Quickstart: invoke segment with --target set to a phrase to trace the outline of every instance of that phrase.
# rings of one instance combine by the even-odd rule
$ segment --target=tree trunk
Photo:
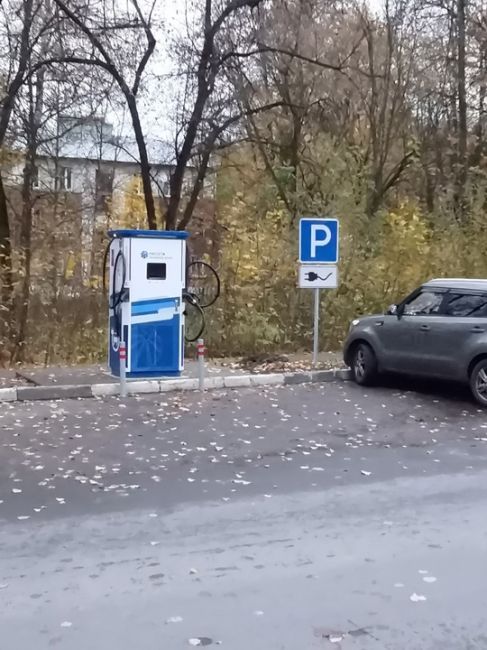
[[[476,144],[474,153],[472,157],[472,165],[478,167],[482,159],[484,152],[484,134],[485,108],[485,103],[487,92],[487,82],[486,78],[487,68],[486,64],[487,60],[487,51],[481,50],[479,57],[479,70],[478,74],[480,79],[479,83],[478,102],[478,116],[476,128]]]
[[[298,214],[298,198],[297,194],[298,190],[298,175],[300,160],[300,152],[301,136],[303,124],[303,119],[301,113],[293,107],[291,107],[292,121],[292,137],[290,145],[290,151],[289,160],[293,175],[291,184],[292,202],[291,224],[295,224]]]
[[[209,94],[200,90],[191,117],[189,121],[183,145],[177,157],[176,166],[170,177],[170,195],[165,218],[165,226],[167,230],[174,230],[176,227],[178,213],[181,200],[184,175],[189,161],[191,157],[192,150],[203,113],[204,107]]]
[[[458,154],[456,178],[455,207],[456,216],[459,221],[464,221],[466,214],[466,187],[468,175],[467,138],[468,134],[467,129],[467,104],[466,81],[466,10],[467,0],[457,0],[457,82],[458,104]]]
[[[13,293],[13,279],[11,239],[7,200],[0,166],[0,302],[0,343],[3,336],[7,341],[10,337],[12,324],[11,320]],[[33,0],[25,0],[23,4],[22,21],[22,29],[19,43],[17,71],[1,100],[0,107],[0,147],[3,146],[15,100],[22,85],[29,60],[29,41],[32,24]]]
[[[16,362],[24,362],[30,295],[32,248],[32,210],[33,206],[32,193],[32,183],[35,161],[32,150],[27,153],[23,175],[22,196],[22,205],[21,222],[19,243],[20,251],[21,285],[20,289],[19,304],[17,312],[17,332],[14,352],[13,357]]]
[[[142,180],[147,216],[148,229],[157,230],[157,223],[154,198],[152,190],[151,176],[150,172],[151,170],[146,144],[135,97],[131,92],[126,97],[127,102],[131,116],[135,137],[139,152],[141,176]]]
[[[367,20],[364,27],[365,36],[367,44],[368,66],[368,70],[370,77],[370,99],[367,109],[370,134],[370,145],[372,153],[372,167],[370,172],[369,185],[366,201],[366,213],[368,217],[372,217],[379,207],[382,196],[382,189],[383,169],[380,151],[380,130],[383,126],[378,124],[377,120],[379,109],[379,91],[377,85],[375,62],[375,26]]]
[[[197,92],[194,105],[188,123],[182,147],[177,156],[176,166],[170,177],[170,196],[165,218],[165,226],[167,230],[175,230],[181,199],[184,176],[187,166],[190,160],[194,143],[196,139],[206,103],[213,91],[216,71],[212,66],[212,60],[214,53],[214,46],[215,30],[212,21],[212,0],[206,0],[204,40],[197,72]]]
[[[30,79],[28,83],[29,101],[28,121],[26,126],[27,146],[23,175],[22,192],[22,207],[19,238],[21,287],[19,299],[19,306],[17,312],[17,332],[14,356],[15,361],[20,362],[24,361],[30,298],[32,247],[33,195],[32,190],[36,161],[39,128],[41,124],[44,99],[44,85],[45,69],[41,68],[37,73],[35,83]]]
[[[22,208],[20,225],[19,248],[20,257],[19,274],[21,279],[20,288],[19,305],[17,310],[17,332],[14,356],[15,361],[20,362],[24,361],[29,310],[31,279],[32,245],[32,228],[34,200],[32,187],[35,173],[39,131],[43,117],[45,68],[40,68],[36,74],[35,83],[30,76],[27,83],[29,105],[27,121],[25,127],[27,144],[23,174],[22,191]]]
[[[0,345],[5,345],[10,338],[12,305],[13,295],[13,280],[11,240],[7,201],[2,175],[0,170]]]
[[[183,215],[177,227],[178,230],[184,230],[189,223],[191,219],[201,191],[202,189],[207,170],[214,141],[211,141],[204,152],[201,159],[196,178],[194,182],[191,194],[185,207]]]

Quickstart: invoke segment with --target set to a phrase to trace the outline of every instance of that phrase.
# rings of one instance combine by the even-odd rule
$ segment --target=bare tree
[[[144,131],[137,101],[142,79],[147,65],[155,49],[156,42],[151,23],[155,0],[151,4],[147,17],[143,13],[137,0],[130,0],[134,13],[126,16],[114,15],[107,19],[107,9],[104,5],[98,17],[94,6],[90,5],[77,8],[75,3],[70,4],[62,0],[53,0],[60,11],[70,20],[77,30],[87,41],[90,46],[80,57],[77,47],[68,49],[51,59],[50,63],[62,62],[90,66],[98,66],[115,80],[125,100],[131,117],[133,130],[139,153],[141,174],[149,228],[157,229],[157,222],[151,180],[151,172]],[[134,43],[126,40],[128,35],[137,40],[141,32],[145,37],[145,45],[140,49],[137,63],[134,65],[133,55]],[[123,55],[128,42],[131,46],[131,54],[129,62],[120,57],[120,48]],[[114,39],[114,34],[124,34],[124,40]],[[130,69],[136,69],[130,80]]]
[[[2,22],[5,32],[1,37],[7,49],[6,55],[10,58],[9,69],[6,76],[5,87],[2,91],[0,106],[0,149],[4,146],[6,136],[17,96],[23,83],[30,60],[31,46],[31,35],[35,13],[35,0],[24,0],[18,8],[21,16],[21,24],[20,35],[16,37],[12,33],[9,18],[14,9],[9,3],[2,6],[3,11]],[[9,322],[9,315],[13,293],[12,256],[11,236],[7,200],[1,166],[0,169],[0,301],[2,309],[6,313],[6,318],[0,318],[0,334],[4,330],[4,337],[8,336]]]
[[[374,215],[388,191],[396,185],[416,155],[416,151],[408,132],[411,115],[409,100],[412,87],[415,42],[417,35],[414,23],[410,18],[407,10],[408,3],[400,0],[395,3],[386,0],[384,20],[371,18],[367,13],[361,13],[361,24],[367,44],[367,64],[369,72],[370,88],[362,94],[370,128],[371,182],[366,209],[369,216]]]
[[[264,0],[229,0],[220,9],[214,0],[205,0],[202,22],[203,34],[201,48],[193,53],[196,63],[195,71],[187,70],[191,78],[194,73],[195,83],[194,93],[191,87],[188,93],[190,107],[188,117],[181,129],[182,138],[176,142],[176,164],[170,178],[170,195],[165,217],[166,229],[175,229],[178,225],[178,215],[181,204],[184,176],[189,163],[195,152],[194,147],[198,140],[204,121],[205,111],[208,107],[219,82],[223,80],[225,64],[237,52],[231,51],[223,51],[221,39],[232,20],[240,11],[257,9]],[[204,165],[197,174],[189,205],[193,207],[201,190],[204,174],[201,170],[206,170],[210,156],[208,144],[214,145],[213,136],[207,137],[203,135],[202,140],[206,142],[208,153],[203,157]],[[190,220],[190,212],[188,208],[179,226],[184,228]]]
[[[456,5],[456,29],[457,71],[458,120],[458,165],[455,198],[455,205],[457,217],[459,221],[463,221],[466,209],[465,200],[465,193],[468,176],[468,170],[469,164],[467,150],[468,131],[467,122],[467,97],[466,74],[466,16],[467,0],[457,0]]]
[[[309,142],[315,141],[319,133],[328,131],[338,136],[339,130],[349,128],[349,124],[338,125],[338,119],[348,100],[342,94],[342,89],[352,73],[367,76],[359,67],[358,51],[364,38],[351,16],[345,15],[337,3],[331,3],[325,8],[322,3],[311,0],[274,0],[255,26],[257,46],[250,57],[236,57],[230,80],[237,90],[239,101],[248,117],[244,121],[248,139],[256,149],[280,199],[286,207],[292,224],[300,210],[305,209],[306,193],[314,186],[321,173],[311,162]],[[250,109],[257,103],[262,103],[267,98],[280,99],[281,109],[266,115],[256,115]]]

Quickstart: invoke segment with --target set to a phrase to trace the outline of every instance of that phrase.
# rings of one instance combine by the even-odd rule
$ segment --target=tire
[[[487,357],[479,361],[474,367],[470,375],[470,388],[473,396],[478,403],[487,408]]]
[[[374,352],[368,344],[364,343],[358,343],[353,350],[351,367],[353,378],[357,384],[365,386],[372,385],[377,378],[378,372],[377,360]]]

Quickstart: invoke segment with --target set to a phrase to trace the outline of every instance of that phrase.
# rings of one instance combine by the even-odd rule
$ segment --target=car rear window
[[[487,295],[478,294],[456,293],[450,293],[445,298],[445,302],[442,310],[445,315],[457,317],[487,317]]]

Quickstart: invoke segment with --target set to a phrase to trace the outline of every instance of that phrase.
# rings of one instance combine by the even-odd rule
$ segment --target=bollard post
[[[205,347],[203,339],[198,339],[196,348],[197,350],[198,370],[198,374],[199,390],[204,390],[205,362]]]
[[[120,374],[120,397],[125,398],[127,395],[126,370],[126,363],[127,355],[126,344],[124,341],[120,341],[119,348]]]

